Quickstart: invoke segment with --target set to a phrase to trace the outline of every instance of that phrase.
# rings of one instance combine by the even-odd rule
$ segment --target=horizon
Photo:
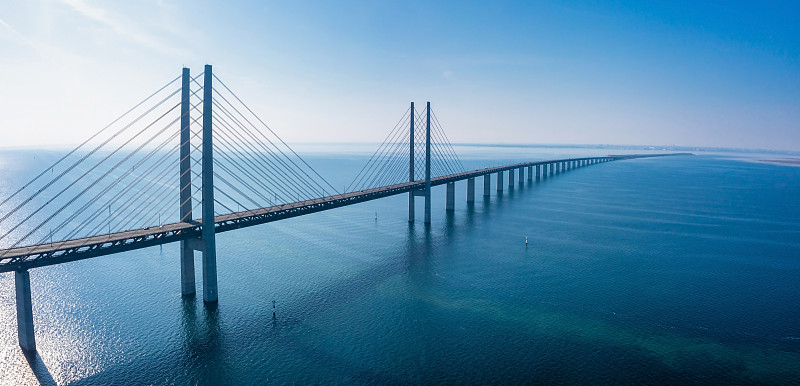
[[[708,153],[741,153],[757,155],[779,155],[796,156],[800,155],[800,151],[791,150],[723,147],[708,146],[672,145],[633,144],[601,144],[533,143],[450,143],[455,147],[487,147],[510,148],[555,149],[591,149],[665,151],[674,151],[678,152],[693,151]],[[355,146],[365,146],[380,145],[380,142],[287,142],[288,145],[301,147],[295,150],[302,154],[315,153],[319,151],[311,151],[307,148],[302,147],[320,145],[334,147]],[[0,146],[0,152],[7,151],[40,151],[57,152],[74,150],[75,146],[59,144],[44,146],[30,145]],[[363,152],[354,148],[345,151],[341,154],[357,153]],[[151,149],[155,146],[145,146],[144,149]],[[371,151],[375,149],[366,149],[365,151]]]

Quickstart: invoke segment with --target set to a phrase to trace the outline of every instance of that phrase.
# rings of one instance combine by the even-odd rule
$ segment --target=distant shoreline
[[[800,167],[800,158],[790,158],[788,159],[768,159],[752,160],[753,162],[773,164],[785,165],[789,166]]]
[[[742,158],[741,161],[753,162],[761,164],[783,165],[786,166],[800,167],[800,158],[794,158],[772,159],[752,159]]]

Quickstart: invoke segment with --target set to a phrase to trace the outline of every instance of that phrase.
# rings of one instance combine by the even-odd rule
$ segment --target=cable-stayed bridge
[[[29,269],[175,242],[180,244],[182,295],[195,294],[195,251],[202,252],[203,301],[218,301],[215,234],[404,193],[409,194],[409,221],[415,221],[415,197],[424,197],[424,222],[431,222],[431,187],[446,184],[446,210],[455,210],[455,181],[467,180],[466,202],[475,201],[475,177],[483,177],[483,196],[490,196],[490,176],[497,177],[496,190],[503,191],[505,174],[511,187],[518,172],[518,183],[547,177],[579,167],[621,159],[644,157],[640,155],[576,158],[529,162],[468,171],[463,167],[430,103],[417,109],[413,102],[345,191],[338,191],[293,150],[213,72],[209,64],[200,75],[192,76],[189,69],[157,90],[14,191],[5,192],[0,199],[0,272],[15,272],[18,332],[20,345],[26,351],[35,351]]]

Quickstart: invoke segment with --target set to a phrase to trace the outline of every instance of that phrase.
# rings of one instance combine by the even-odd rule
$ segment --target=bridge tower
[[[415,115],[414,102],[411,102],[410,109],[410,139],[409,144],[410,144],[409,167],[409,182],[415,182],[414,158],[415,142],[414,124]],[[409,222],[413,222],[415,219],[415,191],[409,191]]]
[[[431,188],[430,176],[431,156],[431,135],[430,130],[431,126],[430,115],[430,102],[426,103],[426,142],[425,175],[425,184],[423,188],[412,190],[409,194],[409,222],[415,221],[415,196],[425,196],[425,224],[431,224],[431,196],[430,192]],[[411,102],[410,135],[410,151],[409,174],[410,182],[416,181],[414,166],[414,159],[415,137],[414,130],[415,118],[414,102]]]
[[[215,237],[214,204],[212,121],[213,108],[212,81],[213,77],[211,65],[206,65],[204,70],[202,136],[202,161],[201,214],[201,238],[192,238],[181,241],[181,289],[182,295],[191,295],[196,292],[195,283],[194,250],[202,252],[203,288],[203,300],[207,303],[214,303],[218,301]],[[191,118],[189,112],[190,78],[189,69],[184,68],[183,75],[181,130],[180,161],[180,213],[182,222],[192,222],[191,188],[190,125]]]
[[[202,224],[203,264],[203,301],[209,303],[217,302],[218,298],[217,289],[216,255],[215,240],[214,199],[212,129],[212,107],[213,103],[212,86],[212,65],[205,65],[203,92],[203,117],[202,140]]]
[[[183,68],[182,79],[182,92],[180,142],[180,218],[180,222],[192,222],[192,199],[190,143],[191,134],[190,125],[191,118],[190,113],[190,86],[191,80],[189,68]],[[188,240],[181,240],[180,245],[181,283],[181,292],[184,296],[196,294],[195,281],[194,252]]]

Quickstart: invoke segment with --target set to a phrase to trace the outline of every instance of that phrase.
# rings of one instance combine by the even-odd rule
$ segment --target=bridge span
[[[0,250],[0,273],[24,270],[112,254],[189,239],[193,249],[202,251],[203,247],[199,240],[202,228],[201,218],[190,221],[170,223],[157,226],[77,239]],[[221,215],[214,216],[214,232],[219,233],[313,213],[409,192],[419,192],[425,189],[425,180],[418,180],[330,196]],[[520,182],[527,170],[528,180],[546,177],[545,173],[550,176],[579,167],[617,160],[668,155],[667,154],[653,155],[619,155],[615,156],[561,159],[529,162],[482,169],[431,178],[430,186],[448,185],[448,195],[455,193],[452,187],[453,182],[467,180],[467,202],[474,202],[475,177],[484,177],[484,196],[489,196],[489,178],[494,174],[498,180],[497,187],[501,192],[504,184],[502,173],[507,173],[509,185],[513,187],[515,170],[519,170]],[[454,200],[448,196],[448,209],[453,210]]]
[[[0,272],[15,272],[18,335],[21,348],[26,352],[36,351],[29,269],[37,268],[175,242],[180,243],[181,291],[186,297],[196,294],[194,251],[202,252],[203,300],[208,303],[218,302],[215,234],[405,193],[409,193],[409,221],[415,221],[415,198],[421,196],[425,198],[424,223],[431,223],[431,187],[446,185],[446,211],[455,210],[455,182],[466,180],[466,202],[475,202],[475,178],[483,177],[483,197],[490,196],[490,179],[495,175],[497,192],[503,192],[506,176],[508,186],[549,177],[577,168],[611,161],[678,154],[618,155],[533,161],[468,171],[464,170],[428,102],[424,110],[417,112],[413,103],[352,184],[352,189],[339,193],[291,149],[211,71],[211,65],[204,68],[202,85],[184,69],[182,74],[139,104],[134,109],[181,78],[181,87],[133,120],[85,155],[76,148],[0,203]],[[179,108],[180,115],[146,140],[128,154],[124,153],[127,145]],[[137,123],[145,126],[128,140],[117,138]],[[166,208],[178,214],[177,221],[162,223],[162,208]],[[179,93],[181,100],[159,115],[158,107]],[[103,157],[96,165],[86,165],[90,156],[96,153]],[[74,153],[79,159],[71,165],[60,164]],[[151,113],[159,116],[146,126],[142,118]],[[225,88],[227,94],[211,86],[214,79]],[[112,205],[127,210],[112,217]],[[260,122],[272,135],[272,139],[253,122]],[[130,218],[143,219],[140,226],[131,226]],[[37,208],[43,192],[51,194]],[[98,219],[107,207],[108,220]],[[195,207],[200,207],[201,217],[192,215]],[[118,148],[108,148],[115,140],[122,143]],[[424,130],[414,130],[419,122],[424,122]],[[64,232],[61,239],[52,241],[57,232]],[[93,187],[98,193],[84,197]],[[54,203],[63,195],[64,204]],[[201,131],[192,131],[193,122]],[[324,184],[335,191],[330,194]],[[147,145],[155,147],[147,153]],[[80,173],[71,178],[69,172]],[[238,210],[230,210],[235,202]]]

